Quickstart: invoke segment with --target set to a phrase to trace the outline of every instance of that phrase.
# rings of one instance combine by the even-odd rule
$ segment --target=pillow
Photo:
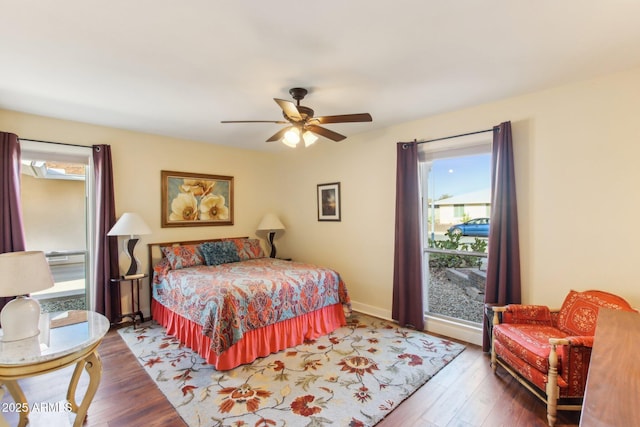
[[[615,295],[601,291],[593,291],[577,292],[572,290],[567,296],[562,306],[558,315],[558,328],[574,336],[591,336],[595,335],[596,324],[599,308],[603,307],[628,311],[635,311],[624,299]]]
[[[236,246],[238,254],[240,260],[245,260],[266,257],[263,250],[259,239],[232,239],[232,240]]]
[[[204,264],[204,260],[197,245],[185,245],[181,246],[162,247],[162,251],[169,262],[171,266],[171,269],[175,270]]]
[[[200,245],[200,249],[204,257],[206,265],[211,266],[228,263],[238,262],[240,260],[236,246],[232,241],[220,241],[216,242],[207,242]]]

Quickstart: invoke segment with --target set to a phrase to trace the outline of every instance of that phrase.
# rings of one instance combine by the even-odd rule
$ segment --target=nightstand
[[[140,322],[144,321],[143,315],[140,309],[140,285],[142,280],[148,277],[148,274],[143,274],[132,277],[123,277],[113,278],[110,280],[112,285],[118,286],[122,283],[129,282],[130,288],[131,308],[131,312],[129,313],[122,314],[122,309],[120,304],[118,304],[118,316],[114,322],[115,324],[125,318],[132,318],[134,328],[136,324],[136,316],[140,316]],[[119,291],[117,295],[121,295]]]

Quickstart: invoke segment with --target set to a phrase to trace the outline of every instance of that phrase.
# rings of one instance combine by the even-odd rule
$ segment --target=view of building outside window
[[[88,251],[86,229],[86,178],[87,165],[78,163],[27,159],[23,155],[21,184],[22,188],[22,204],[26,249],[44,251],[55,283],[53,287],[32,294],[39,302],[43,312],[50,313],[71,310],[83,310],[88,307],[86,297]]]
[[[473,323],[482,323],[484,294],[486,278],[486,254],[490,223],[491,199],[491,161],[490,146],[486,153],[446,158],[439,158],[423,163],[423,199],[425,258],[425,311],[430,314],[447,317]]]

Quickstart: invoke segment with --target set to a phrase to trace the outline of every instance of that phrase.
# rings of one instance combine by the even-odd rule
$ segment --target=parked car
[[[448,229],[449,234],[460,234],[464,236],[472,236],[489,237],[489,218],[476,218],[462,223],[454,225]]]

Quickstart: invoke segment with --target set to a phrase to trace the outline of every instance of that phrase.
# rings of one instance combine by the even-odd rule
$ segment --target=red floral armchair
[[[599,307],[603,307],[628,311],[635,311],[623,298],[601,291],[589,291],[581,292],[571,291],[559,310],[550,310],[547,306],[513,304],[502,307],[493,307],[493,317],[491,361],[494,374],[499,364],[539,398],[547,404],[547,418],[550,426],[555,425],[557,410],[580,410],[585,388]],[[570,404],[558,404],[559,399]]]

